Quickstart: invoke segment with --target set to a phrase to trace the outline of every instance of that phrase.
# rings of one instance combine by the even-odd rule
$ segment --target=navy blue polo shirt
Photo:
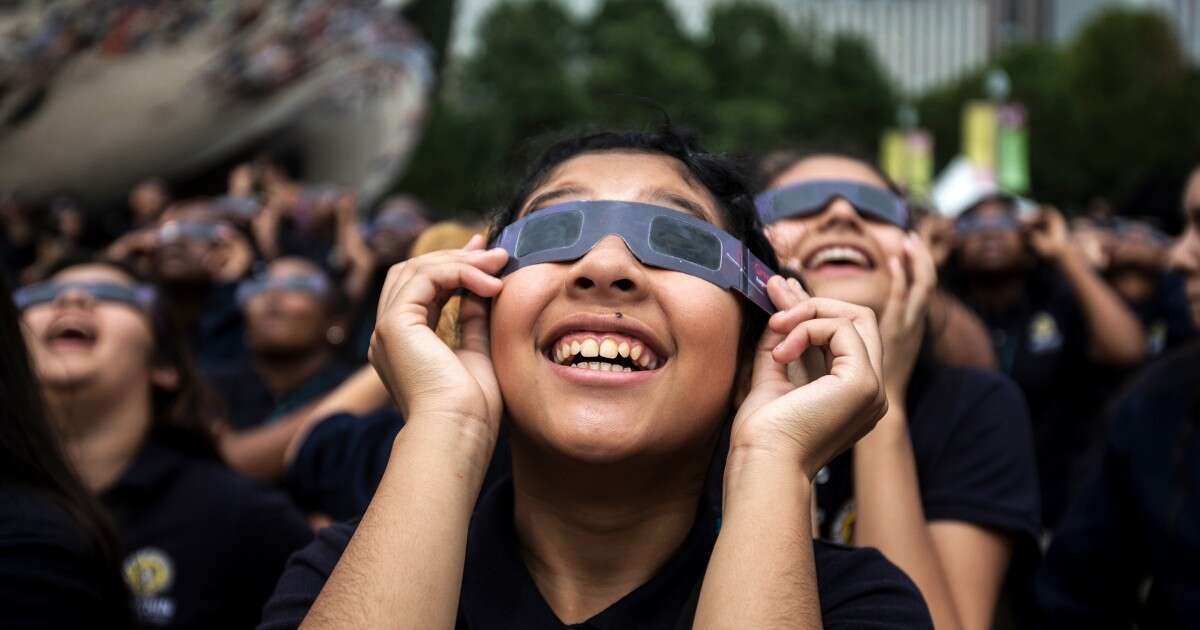
[[[249,359],[249,352],[245,343],[245,324],[242,312],[236,301],[237,282],[213,284],[205,297],[196,328],[191,334],[189,347],[196,359],[197,367],[201,373],[207,375],[225,366],[245,364]]]
[[[116,483],[100,497],[114,516],[124,547],[123,572],[134,599],[134,608],[144,628],[247,628],[259,621],[261,608],[271,592],[288,556],[313,538],[308,525],[282,494],[264,488],[214,461],[189,457],[150,441]]]
[[[210,372],[208,381],[223,402],[230,426],[236,429],[247,429],[271,423],[299,409],[325,395],[337,387],[352,373],[351,369],[339,361],[331,359],[321,369],[289,391],[277,396],[271,392],[250,361],[223,366]]]
[[[128,602],[129,596],[116,565],[106,566],[78,524],[60,505],[39,493],[25,487],[0,483],[0,627],[16,630],[42,630],[48,628],[132,628],[133,618]]]
[[[1200,488],[1200,370],[1200,346],[1191,345],[1150,366],[1110,409],[1108,431],[1100,461],[1062,519],[1037,578],[1036,591],[1044,629],[1125,629],[1135,623],[1144,630],[1200,627],[1200,500],[1195,489]],[[1148,593],[1141,592],[1147,579],[1151,580]]]
[[[1017,546],[1033,549],[1040,534],[1038,486],[1029,416],[1022,394],[1009,378],[997,373],[973,368],[949,367],[924,358],[916,364],[907,392],[907,422],[914,455],[923,510],[928,521],[962,521],[1007,534]],[[816,481],[819,529],[823,538],[848,545],[852,540],[856,512],[853,494],[853,453],[845,452],[818,473]]]
[[[579,628],[598,630],[637,628],[643,630],[691,628],[702,580],[718,533],[719,519],[715,506],[701,504],[696,522],[684,542],[663,567],[647,582],[585,622],[569,626],[560,622],[542,597],[520,557],[513,521],[513,489],[510,477],[496,483],[483,495],[471,521],[456,627],[460,630],[504,629],[525,630]],[[814,549],[822,616],[825,628],[933,628],[927,609],[911,580],[875,550],[850,548],[815,540]],[[265,611],[261,630],[297,629],[348,545],[357,523],[343,523],[322,530],[314,542],[292,558]]]

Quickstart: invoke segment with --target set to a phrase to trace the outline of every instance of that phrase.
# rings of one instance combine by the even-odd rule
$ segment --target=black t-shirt
[[[322,513],[337,521],[347,520],[359,516],[365,511],[386,468],[396,436],[404,425],[403,418],[389,406],[363,416],[341,413],[326,418],[314,426],[305,438],[294,460],[286,472],[284,482],[299,507],[307,512]]]
[[[341,413],[326,418],[311,429],[285,476],[285,485],[299,506],[305,511],[324,514],[337,521],[347,520],[361,516],[369,504],[389,462],[395,438],[404,425],[404,420],[394,408],[387,406],[363,416]],[[506,425],[502,425],[483,486],[487,488],[512,472]]]
[[[993,372],[969,368],[950,367],[922,359],[914,369],[907,394],[908,427],[916,465],[922,504],[927,521],[961,521],[1007,533],[1015,542],[1032,545],[1040,534],[1038,490],[1028,413],[1021,392],[1008,378]],[[817,475],[818,521],[822,537],[836,542],[851,543],[855,512],[853,497],[853,454],[849,452],[841,454]]]
[[[44,496],[21,486],[2,484],[0,488],[0,627],[8,629],[85,628],[131,628],[133,621],[128,592],[121,581],[118,566],[106,566],[77,524],[62,507]]]
[[[289,554],[311,541],[312,533],[304,520],[281,493],[268,490],[213,461],[191,458],[152,442],[146,445],[115,485],[102,494],[102,501],[114,515],[125,548],[124,575],[134,598],[134,609],[145,628],[250,628],[259,620],[262,605],[270,594]]]
[[[324,367],[291,390],[279,396],[273,394],[250,362],[228,365],[212,371],[208,380],[224,404],[230,426],[236,429],[248,429],[273,422],[307,405],[334,389],[344,381],[352,372],[347,366],[336,360],[330,360]]]
[[[519,555],[513,521],[513,487],[507,478],[493,485],[480,501],[471,522],[457,624],[459,630],[564,628],[573,627],[598,630],[636,628],[645,630],[690,628],[698,601],[700,586],[719,528],[719,514],[713,506],[702,505],[695,525],[682,545],[652,579],[582,624],[567,626],[558,620],[539,592]],[[824,628],[932,628],[932,624],[921,596],[909,579],[875,550],[850,548],[819,541],[813,542]],[[291,558],[275,592],[264,611],[263,630],[297,629],[353,536],[356,523],[345,523],[324,529],[313,543]]]
[[[1044,628],[1126,629],[1136,622],[1143,630],[1170,628],[1200,628],[1200,503],[1195,490],[1200,487],[1200,370],[1200,346],[1192,345],[1152,365],[1110,409],[1109,427],[1102,458],[1062,519],[1037,579],[1036,590]],[[1145,579],[1151,578],[1148,594],[1141,596]]]

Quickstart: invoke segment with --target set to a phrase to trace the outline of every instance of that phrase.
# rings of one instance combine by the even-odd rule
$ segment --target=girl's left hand
[[[870,309],[832,299],[810,298],[796,281],[776,276],[768,284],[768,294],[780,311],[772,316],[755,352],[751,390],[735,415],[731,437],[731,450],[742,449],[770,451],[800,465],[810,481],[821,467],[872,429],[888,407],[883,388],[882,345],[874,314]],[[813,374],[803,368],[793,370],[793,377],[799,376],[799,386],[788,379],[788,367],[810,348],[818,351],[824,360],[824,374]]]

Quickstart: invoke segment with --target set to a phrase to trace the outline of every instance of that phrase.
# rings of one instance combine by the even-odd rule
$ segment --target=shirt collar
[[[154,493],[169,482],[181,464],[182,456],[170,449],[147,440],[128,468],[122,474],[115,484],[104,492],[104,498],[110,499]]]
[[[624,628],[670,628],[691,626],[701,582],[717,536],[719,521],[717,510],[702,498],[696,522],[680,547],[650,580],[588,620],[576,626],[567,626],[558,619],[542,597],[518,552],[516,531],[513,522],[513,489],[511,477],[494,484],[481,500],[470,525],[460,610],[469,628],[551,628],[584,627],[597,630]]]

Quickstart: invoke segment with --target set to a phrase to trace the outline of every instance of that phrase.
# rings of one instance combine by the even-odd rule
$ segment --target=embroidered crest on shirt
[[[1046,312],[1039,312],[1031,319],[1029,330],[1029,348],[1032,353],[1039,354],[1053,351],[1062,347],[1063,339],[1057,323],[1053,316]]]
[[[160,549],[148,547],[134,552],[125,560],[123,568],[124,578],[135,598],[134,605],[139,618],[144,622],[155,625],[164,625],[169,624],[175,613],[175,601],[171,598],[161,595],[173,585],[174,569],[171,559]]]

